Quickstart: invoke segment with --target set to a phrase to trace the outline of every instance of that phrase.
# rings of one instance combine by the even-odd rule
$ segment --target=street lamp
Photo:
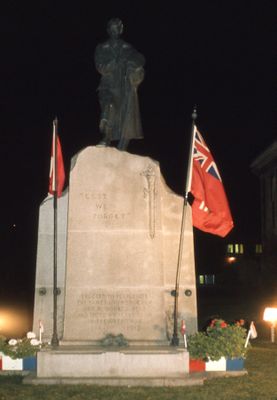
[[[273,308],[267,307],[264,311],[263,320],[271,323],[271,342],[274,343],[275,341],[275,327],[277,320],[277,308]]]

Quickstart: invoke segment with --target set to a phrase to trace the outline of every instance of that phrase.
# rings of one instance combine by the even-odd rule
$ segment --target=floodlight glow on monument
[[[16,309],[17,308],[2,307],[0,310],[0,335],[8,336],[12,337],[13,336],[17,336],[22,335],[22,332],[28,331],[29,316],[24,308],[20,308]]]
[[[5,323],[5,321],[2,315],[0,315],[0,332],[3,327]]]
[[[265,308],[263,317],[264,321],[270,322],[272,323],[276,323],[277,319],[277,308],[272,308],[266,307],[268,308]]]
[[[12,317],[10,312],[8,311],[10,310],[2,310],[4,309],[0,310],[0,334],[2,330],[9,330],[12,326]]]

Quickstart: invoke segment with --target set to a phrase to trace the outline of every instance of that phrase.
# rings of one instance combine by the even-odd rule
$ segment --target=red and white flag
[[[227,235],[234,226],[227,198],[223,186],[221,177],[211,153],[202,136],[195,126],[194,127],[192,146],[192,154],[188,182],[188,192],[192,193],[194,197],[192,208],[192,216],[193,226],[203,231],[208,232],[223,237]]]
[[[253,321],[252,320],[249,328],[250,334],[250,338],[253,339],[257,338],[258,335],[257,332],[256,328]]]
[[[181,333],[183,335],[184,341],[184,345],[186,349],[187,347],[187,343],[186,332],[186,328],[185,321],[183,320],[181,320],[181,325],[180,329]]]
[[[49,193],[53,195],[57,191],[57,197],[61,197],[63,189],[65,180],[65,176],[64,165],[61,147],[60,141],[57,132],[57,120],[53,120],[53,135],[51,155],[50,169],[49,184]]]
[[[245,349],[248,345],[250,339],[254,339],[257,338],[258,334],[257,333],[256,328],[253,321],[251,321],[251,322],[248,333],[246,339],[244,348],[245,346]]]
[[[186,327],[185,322],[183,319],[181,322],[181,326],[180,330],[182,335],[185,335],[186,333]]]

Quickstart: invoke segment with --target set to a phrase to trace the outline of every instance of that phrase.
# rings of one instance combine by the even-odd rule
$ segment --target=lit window
[[[235,251],[234,250],[233,244],[228,244],[227,247],[227,251],[230,255],[231,254]]]
[[[205,281],[204,275],[199,275],[199,281],[200,285],[202,285],[206,282]]]
[[[215,275],[213,274],[209,275],[205,275],[205,281],[206,285],[214,285],[215,283]]]
[[[255,249],[255,253],[258,254],[262,254],[262,244],[256,244]]]
[[[198,277],[200,286],[201,285],[214,285],[215,283],[215,276],[214,274],[210,274],[208,275],[199,275]]]
[[[243,254],[244,252],[244,248],[243,244],[235,244],[235,254]]]

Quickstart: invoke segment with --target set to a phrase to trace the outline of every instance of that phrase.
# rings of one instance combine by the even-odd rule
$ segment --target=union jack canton
[[[202,136],[198,130],[196,128],[195,136],[193,154],[193,158],[194,160],[199,162],[200,166],[208,173],[214,177],[222,182],[222,180],[215,162],[208,147],[207,146]]]

